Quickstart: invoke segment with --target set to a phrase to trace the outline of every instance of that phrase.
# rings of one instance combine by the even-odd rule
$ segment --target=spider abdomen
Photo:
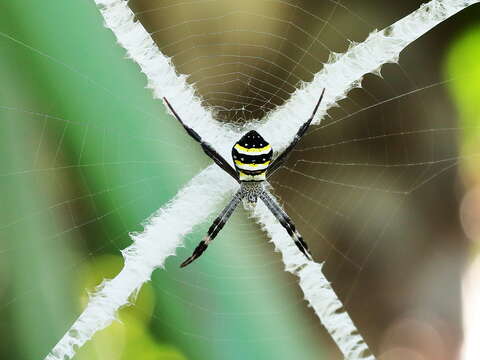
[[[269,143],[259,134],[253,130],[243,136],[232,148],[232,155],[235,165],[235,167],[241,181],[262,181],[266,179],[266,171],[271,161],[273,153],[272,149]]]

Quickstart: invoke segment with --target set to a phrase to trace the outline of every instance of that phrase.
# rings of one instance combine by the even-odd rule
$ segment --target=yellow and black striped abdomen
[[[271,161],[273,153],[272,149],[269,143],[260,135],[256,131],[252,130],[243,136],[232,148],[232,155],[239,177],[241,181],[262,181],[266,179],[266,171]]]

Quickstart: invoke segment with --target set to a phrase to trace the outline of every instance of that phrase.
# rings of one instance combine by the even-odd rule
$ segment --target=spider
[[[243,200],[246,207],[254,208],[259,197],[288,233],[298,248],[308,259],[312,260],[308,247],[300,234],[296,229],[294,223],[277,202],[275,198],[268,190],[265,184],[267,178],[281,166],[307,130],[315,115],[324,95],[324,88],[311,116],[299,129],[294,138],[284,151],[272,161],[273,153],[271,145],[259,134],[254,130],[248,131],[232,148],[232,153],[235,169],[218,153],[214,149],[211,145],[204,141],[196,131],[186,125],[165,97],[163,99],[171,112],[181,124],[192,138],[199,142],[204,152],[222,169],[240,183],[240,188],[212,224],[209,229],[207,234],[195,249],[192,255],[179,266],[185,267],[201,256],[229,219],[239,202]]]

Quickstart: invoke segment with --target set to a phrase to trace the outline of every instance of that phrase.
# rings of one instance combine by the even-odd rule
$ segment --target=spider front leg
[[[300,233],[297,231],[293,222],[290,218],[281,208],[276,201],[273,196],[266,191],[263,191],[259,196],[268,208],[286,230],[300,251],[306,256],[308,260],[312,260],[312,257],[309,251],[308,246],[304,241]]]
[[[171,112],[184,128],[191,137],[198,142],[199,142],[205,154],[209,156],[215,163],[238,182],[240,181],[236,172],[230,165],[211,145],[204,141],[198,133],[194,130],[185,124],[168,100],[164,96],[163,100]]]
[[[310,118],[301,126],[294,137],[294,138],[287,148],[279,155],[275,159],[270,165],[267,171],[267,177],[271,176],[276,170],[278,170],[288,157],[290,153],[294,148],[305,133],[313,120],[325,93],[325,89],[324,88]]]
[[[214,239],[223,227],[230,217],[238,204],[242,200],[243,196],[241,189],[234,196],[227,206],[223,209],[219,216],[215,219],[210,227],[206,236],[198,245],[195,249],[192,255],[184,261],[181,265],[181,267],[185,267],[201,256],[208,246],[210,242],[214,240]]]

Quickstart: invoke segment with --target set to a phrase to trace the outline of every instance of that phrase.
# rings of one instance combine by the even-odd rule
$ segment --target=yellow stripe
[[[266,172],[263,172],[259,174],[255,175],[248,175],[244,173],[241,171],[239,171],[239,174],[240,180],[248,180],[257,181],[261,181],[266,179]]]
[[[270,150],[271,147],[270,144],[262,148],[246,148],[236,143],[234,147],[239,150],[246,152],[251,152],[255,153],[256,152],[260,152]]]
[[[264,166],[270,164],[270,161],[264,162],[266,163],[256,164],[252,164],[242,163],[241,161],[237,160],[235,160],[235,164],[240,165],[253,166],[251,167]]]

